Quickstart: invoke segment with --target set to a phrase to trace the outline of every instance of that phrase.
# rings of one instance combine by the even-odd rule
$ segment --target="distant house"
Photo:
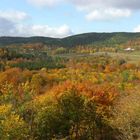
[[[126,51],[134,51],[135,49],[128,47],[130,48],[123,49]]]

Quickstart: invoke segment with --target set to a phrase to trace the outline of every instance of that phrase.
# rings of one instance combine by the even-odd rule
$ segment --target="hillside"
[[[70,47],[74,47],[78,45],[90,45],[92,44],[101,46],[100,45],[112,46],[114,44],[118,44],[127,43],[128,41],[132,41],[137,39],[140,38],[140,33],[131,33],[119,32],[117,33],[87,33],[76,35],[75,35],[60,39],[60,38],[41,37],[0,37],[0,46],[13,45],[32,43],[41,43],[52,46],[57,46]]]

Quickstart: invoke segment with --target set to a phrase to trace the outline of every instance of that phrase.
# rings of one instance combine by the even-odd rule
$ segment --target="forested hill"
[[[41,37],[0,37],[0,46],[13,45],[23,44],[32,43],[41,43],[52,46],[57,46],[70,47],[74,47],[78,45],[92,45],[90,44],[99,45],[104,45],[108,46],[116,44],[121,44],[126,43],[126,42],[135,40],[140,39],[140,33],[132,33],[119,32],[115,33],[87,33],[71,36],[64,38],[59,38]]]

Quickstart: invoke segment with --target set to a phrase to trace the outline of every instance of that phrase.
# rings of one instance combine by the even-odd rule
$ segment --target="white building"
[[[134,51],[135,49],[128,47],[130,48],[123,49],[126,51]]]

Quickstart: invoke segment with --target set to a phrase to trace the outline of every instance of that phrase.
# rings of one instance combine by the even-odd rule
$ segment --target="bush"
[[[38,114],[36,118],[37,129],[37,133],[36,134],[38,139],[64,139],[83,140],[87,139],[91,140],[98,139],[105,139],[105,138],[109,140],[116,139],[114,138],[113,137],[113,131],[111,127],[109,126],[107,122],[102,115],[97,113],[97,106],[95,102],[91,100],[89,100],[81,95],[74,89],[71,90],[63,93],[56,103],[50,105],[42,108]]]
[[[0,139],[3,140],[12,140],[16,139],[19,140],[23,140],[27,139],[28,135],[28,129],[27,125],[19,115],[17,115],[13,112],[12,111],[11,105],[3,105],[1,106],[0,107]]]
[[[140,138],[140,106],[140,102],[139,104],[140,98],[140,94],[136,92],[136,88],[135,91],[135,93],[131,93],[131,94],[127,96],[121,97],[120,101],[118,102],[114,110],[114,117],[112,121],[112,126],[116,127],[117,128],[121,131],[123,135],[120,138],[124,140],[139,140]]]

